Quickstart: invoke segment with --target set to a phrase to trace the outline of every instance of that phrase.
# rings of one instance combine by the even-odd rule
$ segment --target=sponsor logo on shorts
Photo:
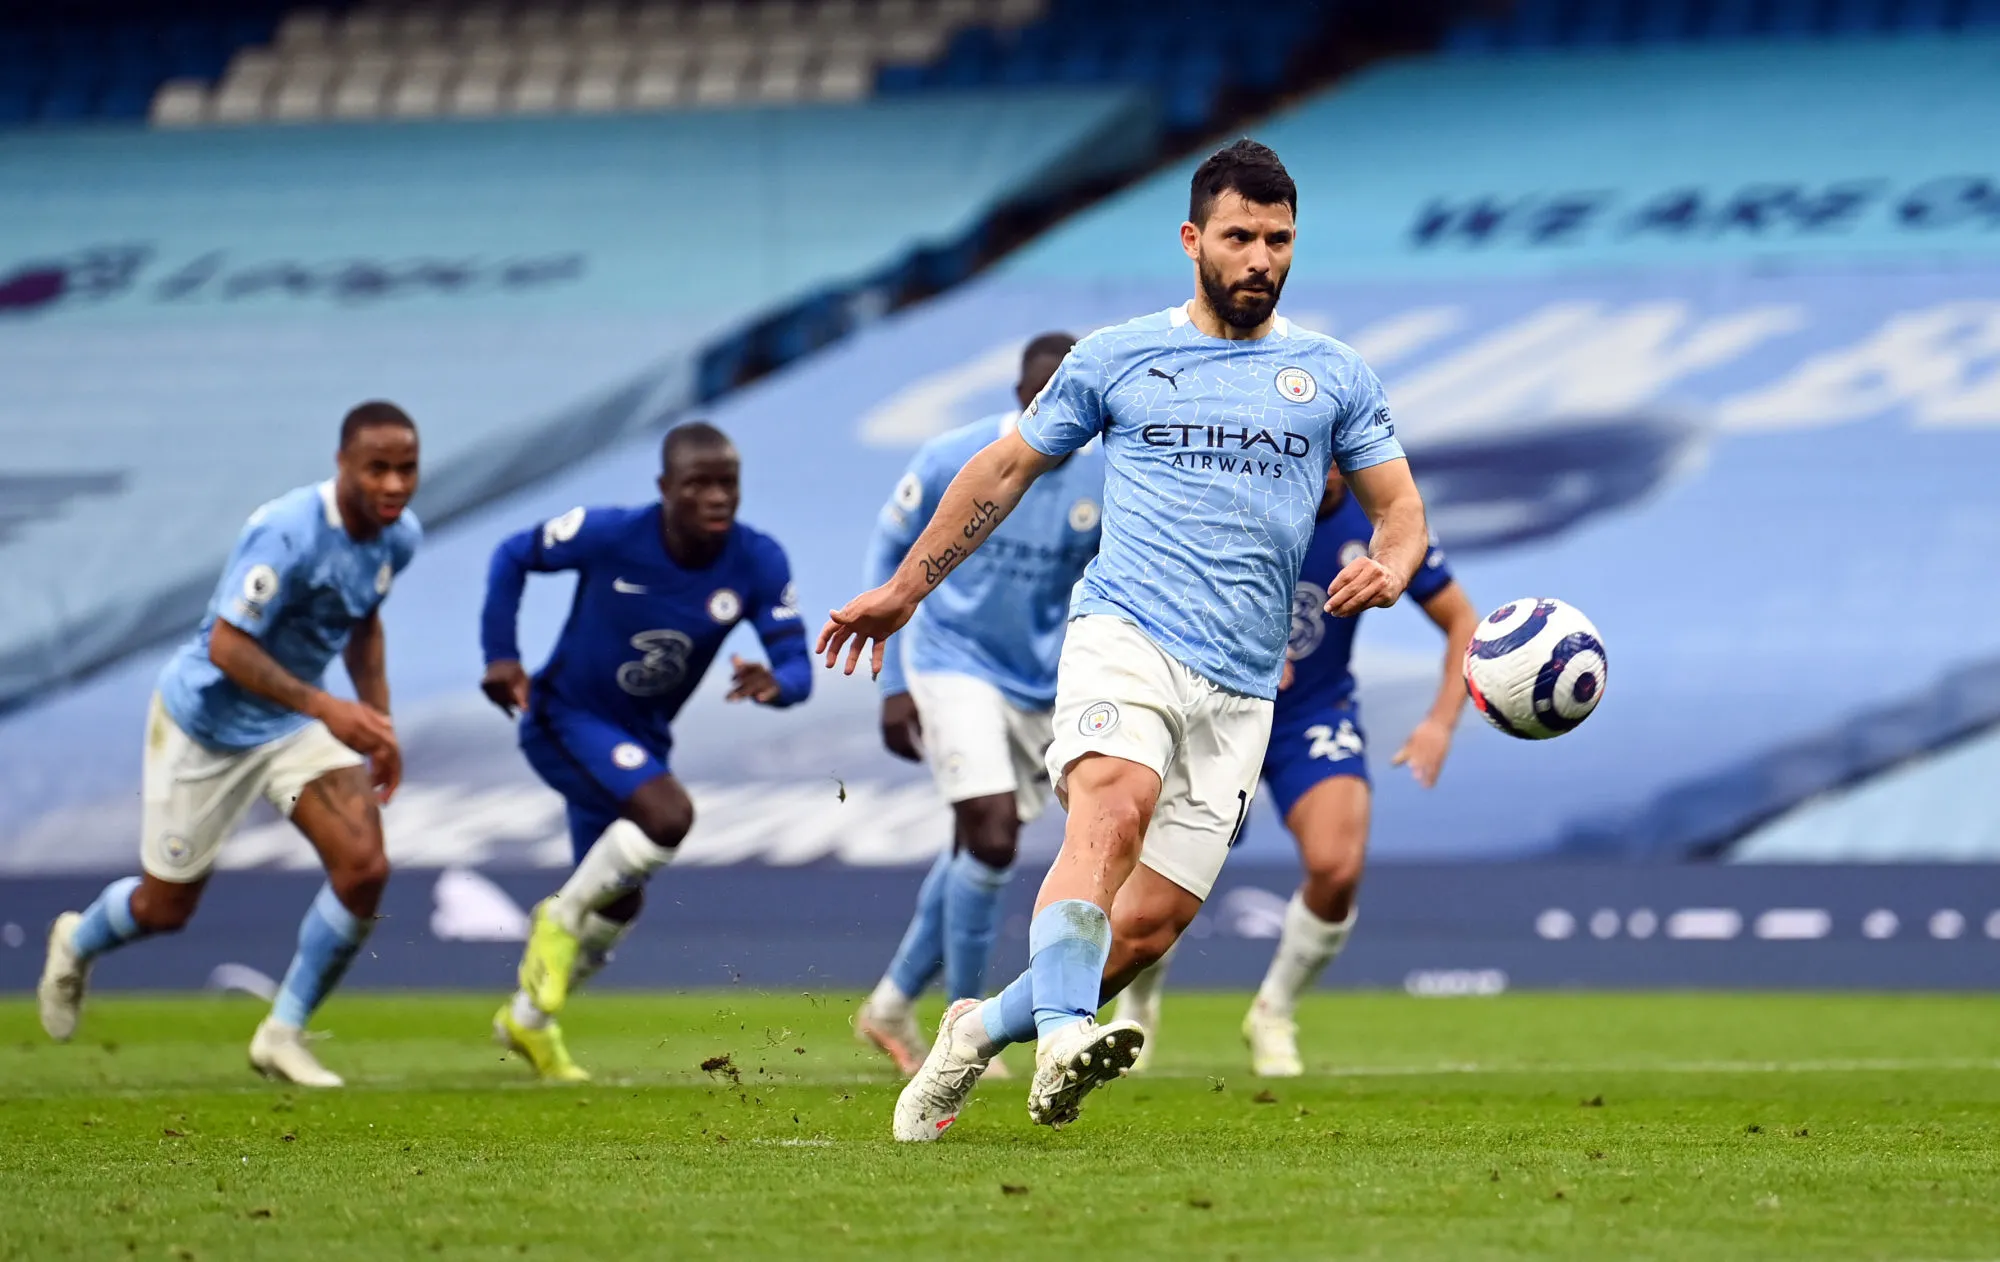
[[[1294,403],[1309,403],[1317,396],[1317,382],[1304,368],[1292,366],[1281,369],[1276,376],[1276,384],[1280,394]]]
[[[732,623],[738,619],[742,611],[742,602],[740,596],[731,589],[723,588],[712,593],[707,602],[707,611],[712,620],[718,623]]]
[[[1096,527],[1100,521],[1101,513],[1098,503],[1090,498],[1082,498],[1074,502],[1069,510],[1068,523],[1071,529],[1078,532],[1086,532]]]
[[[1086,708],[1081,714],[1078,726],[1081,734],[1087,736],[1100,736],[1108,734],[1116,728],[1119,722],[1119,711],[1115,704],[1110,702],[1097,702]]]
[[[186,838],[178,834],[167,834],[162,840],[162,848],[169,859],[177,863],[185,861],[191,855],[191,846]]]
[[[624,770],[634,770],[644,765],[647,760],[647,753],[635,743],[625,742],[615,746],[611,752],[611,758],[615,766]]]
[[[943,762],[942,770],[944,778],[948,781],[955,783],[963,777],[965,770],[965,759],[963,754],[955,752],[948,755]]]

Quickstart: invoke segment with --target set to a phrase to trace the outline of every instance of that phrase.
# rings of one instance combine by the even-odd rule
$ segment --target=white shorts
[[[1064,774],[1077,759],[1096,752],[1149,766],[1159,775],[1163,786],[1139,857],[1142,864],[1205,900],[1242,828],[1257,787],[1272,722],[1273,702],[1227,691],[1170,657],[1134,625],[1109,615],[1088,615],[1070,622],[1060,662],[1049,770],[1058,797],[1067,805]]]
[[[961,673],[908,673],[909,690],[918,710],[926,756],[940,792],[951,804],[979,797],[1013,794],[1020,822],[1034,821],[1045,808],[1050,787],[1043,764],[1051,740],[1051,711],[1018,709],[993,684]]]
[[[213,868],[221,845],[260,794],[288,818],[299,795],[309,783],[332,771],[365,763],[362,757],[336,740],[323,724],[315,722],[272,743],[243,751],[215,751],[199,743],[177,727],[156,694],[150,708],[143,765],[142,867],[147,874],[173,883],[190,883],[204,878]]]

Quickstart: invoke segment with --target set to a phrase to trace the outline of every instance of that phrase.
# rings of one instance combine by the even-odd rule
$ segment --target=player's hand
[[[881,728],[884,746],[894,755],[908,761],[921,761],[923,756],[921,722],[913,697],[907,693],[889,695],[883,699],[881,713]]]
[[[1405,582],[1374,558],[1364,556],[1355,559],[1342,569],[1331,586],[1324,609],[1327,614],[1339,617],[1351,617],[1369,608],[1387,607],[1394,604],[1404,590]]]
[[[1295,676],[1295,669],[1291,660],[1287,659],[1283,664],[1279,686],[1281,692],[1287,690],[1292,686]]]
[[[830,612],[829,620],[820,633],[815,652],[823,654],[827,668],[834,667],[843,647],[849,649],[843,672],[852,675],[863,653],[872,642],[871,671],[877,677],[882,669],[887,638],[906,625],[915,612],[916,604],[897,594],[890,583],[857,596],[841,609]]]
[[[392,722],[388,716],[362,703],[329,697],[318,716],[331,734],[345,746],[368,759],[371,767],[371,778],[377,790],[378,799],[386,803],[401,781],[401,755]]]
[[[527,708],[529,696],[529,676],[519,661],[497,660],[487,666],[480,685],[486,697],[510,717]]]
[[[766,664],[745,659],[737,655],[732,655],[732,688],[725,697],[728,702],[750,700],[762,704],[770,704],[779,698],[782,688]]]
[[[1416,727],[1392,760],[1392,766],[1408,765],[1415,780],[1426,789],[1434,787],[1450,750],[1453,738],[1453,728],[1438,719],[1427,718]]]

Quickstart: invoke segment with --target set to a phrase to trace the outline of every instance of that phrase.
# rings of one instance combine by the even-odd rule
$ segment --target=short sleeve
[[[1019,434],[1029,445],[1047,456],[1063,456],[1078,451],[1102,431],[1105,421],[1103,368],[1100,360],[1090,352],[1088,338],[1070,351],[1042,391],[1031,401],[1019,420]]]
[[[1367,365],[1355,360],[1355,371],[1345,410],[1337,421],[1333,433],[1333,461],[1343,473],[1350,473],[1403,457],[1404,453],[1396,437],[1385,392],[1377,376]]]
[[[261,511],[249,521],[234,547],[217,590],[216,616],[256,638],[262,638],[289,596],[295,577],[292,571],[305,551],[297,530],[269,519]]]
[[[1420,603],[1426,602],[1455,580],[1445,553],[1434,532],[1429,539],[1429,545],[1423,561],[1407,587],[1406,593]]]

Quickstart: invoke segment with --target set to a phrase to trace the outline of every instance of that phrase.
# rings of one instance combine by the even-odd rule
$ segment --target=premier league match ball
[[[1576,728],[1593,712],[1603,695],[1607,680],[1606,652],[1596,628],[1582,613],[1556,598],[1526,598],[1508,602],[1485,617],[1476,629],[1464,661],[1465,682],[1472,703],[1493,726],[1513,737],[1536,740],[1553,738]]]

